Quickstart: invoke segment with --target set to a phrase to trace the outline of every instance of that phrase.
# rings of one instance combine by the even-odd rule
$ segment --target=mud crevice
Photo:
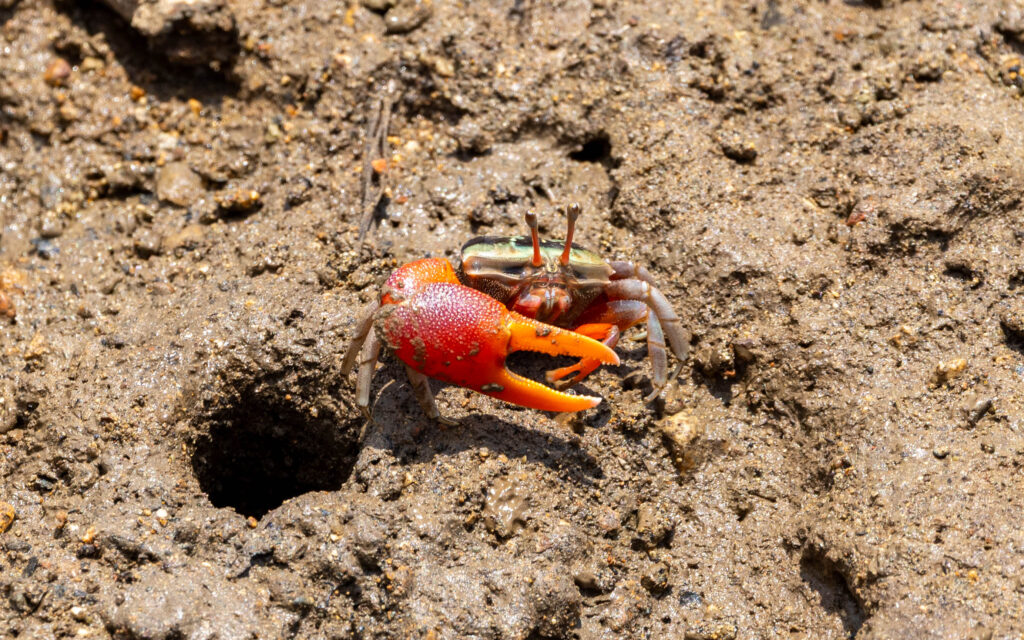
[[[855,638],[859,630],[865,623],[868,617],[861,604],[851,589],[846,578],[835,563],[819,550],[805,547],[800,562],[800,571],[801,577],[807,586],[818,594],[821,608],[830,616],[839,617],[848,638]]]
[[[121,16],[101,2],[88,1],[79,3],[58,2],[56,7],[91,36],[90,40],[98,40],[107,46],[115,59],[122,65],[131,81],[159,100],[167,100],[175,97],[197,99],[206,104],[218,104],[222,98],[236,96],[239,92],[239,84],[230,72],[238,55],[237,32],[212,31],[208,33],[189,32],[182,24],[177,24],[167,33],[149,40],[137,31]],[[67,43],[63,47],[57,44],[63,54],[80,57],[80,53],[73,50],[80,43]],[[194,60],[184,63],[187,58],[182,52],[189,42],[196,44],[191,50]],[[85,46],[93,47],[88,41]]]

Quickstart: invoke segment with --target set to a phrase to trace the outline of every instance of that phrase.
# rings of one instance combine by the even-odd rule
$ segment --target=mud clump
[[[188,206],[195,202],[203,194],[203,185],[200,177],[185,163],[177,162],[165,165],[158,174],[156,184],[156,192],[159,198],[168,202],[181,206]]]

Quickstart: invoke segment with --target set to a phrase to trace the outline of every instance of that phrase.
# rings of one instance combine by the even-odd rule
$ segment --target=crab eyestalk
[[[566,267],[570,262],[570,255],[575,227],[576,221],[582,211],[578,203],[573,203],[566,208],[567,228],[564,250],[560,257],[560,264]]]
[[[527,211],[525,215],[525,220],[531,232],[533,252],[531,263],[532,266],[539,267],[542,265],[542,260],[540,246],[537,217],[534,211]]]

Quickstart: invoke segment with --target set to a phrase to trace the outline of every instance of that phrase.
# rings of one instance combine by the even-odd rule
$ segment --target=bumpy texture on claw
[[[410,272],[395,272],[381,301],[387,302],[378,315],[378,329],[386,344],[410,367],[430,377],[468,388],[502,400],[530,408],[560,412],[574,412],[597,406],[601,398],[563,393],[507,370],[504,362],[509,353],[522,350],[593,359],[606,364],[618,364],[618,357],[610,348],[588,337],[536,321],[506,309],[501,303],[481,292],[457,283],[454,273],[448,278],[443,261],[412,263]],[[430,284],[424,284],[414,276],[420,272],[430,273]]]

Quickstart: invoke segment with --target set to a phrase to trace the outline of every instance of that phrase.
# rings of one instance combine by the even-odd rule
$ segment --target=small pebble
[[[251,211],[257,208],[260,203],[260,193],[255,190],[240,188],[217,194],[216,201],[219,208],[224,211],[234,213],[243,213]]]
[[[602,505],[597,508],[596,518],[598,527],[604,535],[611,535],[618,531],[621,526],[621,519],[618,513],[613,509],[607,506]]]
[[[79,66],[80,70],[85,72],[89,72],[101,70],[106,66],[104,61],[100,58],[88,56],[84,58]]]
[[[913,64],[911,73],[915,80],[922,82],[932,82],[940,80],[947,67],[946,60],[943,55],[937,52],[929,52],[919,55]]]
[[[160,235],[152,229],[148,228],[144,228],[138,231],[133,239],[133,249],[137,256],[143,259],[146,259],[161,252],[162,244],[162,239]]]
[[[40,359],[50,351],[49,346],[45,337],[41,332],[37,332],[30,340],[24,352],[23,357],[28,360]]]
[[[40,223],[40,227],[39,231],[41,238],[50,239],[58,237],[63,234],[65,227],[65,220],[63,216],[53,211],[48,211],[41,216]]]
[[[61,120],[66,123],[71,123],[77,120],[81,115],[80,111],[71,101],[67,101],[62,104],[58,110],[58,114]]]
[[[55,87],[64,85],[71,73],[72,69],[68,61],[59,57],[53,60],[47,67],[44,73],[44,81],[48,84]]]
[[[30,243],[33,247],[33,253],[34,253],[44,259],[51,259],[55,257],[59,254],[59,249],[50,239],[39,237],[30,239]]]
[[[681,452],[691,445],[694,441],[702,436],[704,432],[703,425],[689,413],[681,412],[667,417],[658,423],[661,433],[672,445],[673,449]]]
[[[757,146],[751,141],[745,138],[739,132],[724,132],[719,134],[718,139],[719,146],[725,156],[739,163],[749,163],[754,161],[758,154]]]
[[[388,11],[385,17],[385,29],[387,34],[402,34],[410,32],[422,25],[431,16],[433,11],[431,0],[404,0]]]
[[[637,619],[650,605],[650,597],[636,580],[627,579],[619,582],[609,597],[608,602],[602,613],[602,618],[606,625],[618,635],[614,637],[635,637],[639,634],[628,633]]]
[[[641,585],[653,594],[664,592],[669,586],[670,569],[664,562],[659,562],[650,567],[644,574],[641,579]]]
[[[949,455],[950,451],[949,446],[939,446],[933,449],[933,454],[935,458],[940,459],[945,459]]]
[[[161,245],[161,250],[165,252],[179,250],[194,250],[201,242],[205,233],[203,226],[196,224],[191,224],[176,232],[163,237]]]
[[[644,549],[653,549],[666,540],[674,530],[674,525],[665,509],[664,505],[648,502],[641,505],[638,510],[635,541]]]
[[[5,317],[12,321],[16,316],[16,310],[13,301],[8,294],[1,290],[0,291],[0,317]]]
[[[967,361],[963,358],[958,358],[953,360],[941,362],[937,364],[933,374],[934,381],[936,385],[944,384],[956,378],[966,370],[967,366]]]
[[[0,502],[0,534],[6,532],[14,521],[16,517],[16,512],[14,508],[11,504],[4,502]]]
[[[1018,300],[1015,305],[1008,305],[1001,310],[999,318],[1001,327],[1005,334],[1012,339],[1019,341],[1024,340],[1024,303]]]
[[[150,284],[148,290],[155,295],[168,295],[173,294],[176,290],[174,286],[169,283],[160,281],[157,281]]]
[[[979,421],[988,413],[992,410],[995,398],[990,397],[981,399],[975,402],[968,413],[968,423],[971,427],[976,426]]]

